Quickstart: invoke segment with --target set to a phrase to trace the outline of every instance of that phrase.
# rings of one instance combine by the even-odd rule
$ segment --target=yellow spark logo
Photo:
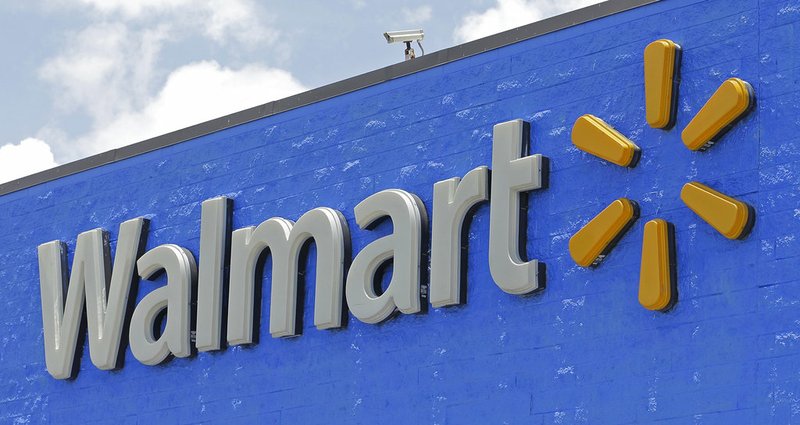
[[[674,233],[672,224],[658,218],[644,224],[638,301],[646,308],[652,310],[668,310],[676,300]],[[708,149],[733,125],[750,110],[754,102],[754,93],[750,84],[737,78],[730,78],[721,84],[680,134],[684,144],[689,149],[695,151]],[[661,39],[649,44],[644,51],[646,118],[652,128],[669,129],[675,121],[676,107],[677,77],[681,52],[680,46],[670,40]],[[638,206],[634,201],[621,197],[610,204],[573,235],[569,242],[569,250],[572,258],[581,267],[597,266],[638,217]],[[754,222],[755,212],[750,206],[698,182],[687,182],[680,192],[681,200],[701,218],[727,238],[740,239],[746,237]],[[640,154],[638,146],[598,117],[586,114],[577,119],[572,130],[572,142],[578,149],[622,167],[635,167]]]

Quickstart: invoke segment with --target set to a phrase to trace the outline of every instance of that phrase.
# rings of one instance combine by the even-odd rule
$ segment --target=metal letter
[[[461,304],[461,254],[463,222],[469,210],[479,203],[488,200],[488,188],[489,174],[488,167],[483,166],[474,169],[465,175],[464,179],[454,178],[434,183],[433,204],[430,297],[431,304],[435,307]]]
[[[202,202],[199,264],[196,338],[196,346],[199,351],[219,350],[221,346],[221,331],[223,287],[225,261],[229,247],[230,199],[225,197],[218,197]]]
[[[495,125],[493,139],[490,217],[489,264],[492,277],[497,285],[504,291],[511,294],[524,294],[540,289],[537,260],[525,261],[519,255],[520,225],[520,192],[542,188],[542,156],[538,154],[527,156],[529,136],[529,124],[521,120],[514,120]]]
[[[191,353],[190,341],[191,311],[191,297],[192,287],[196,281],[197,267],[192,253],[178,245],[166,244],[152,249],[144,254],[136,263],[141,279],[148,279],[162,270],[166,273],[167,281],[166,286],[155,289],[141,300],[134,311],[130,327],[130,347],[135,358],[146,365],[155,365],[161,362],[171,353],[177,357],[188,357]],[[166,307],[166,324],[163,334],[156,338],[154,332],[155,320]]]
[[[55,379],[66,379],[72,377],[77,338],[85,299],[86,303],[90,356],[93,364],[100,369],[109,370],[116,367],[123,325],[133,274],[133,266],[143,242],[142,234],[146,219],[138,218],[120,224],[117,246],[112,270],[110,264],[108,234],[100,228],[78,234],[68,288],[63,285],[66,280],[66,245],[58,240],[40,245],[38,249],[42,309],[47,370]],[[66,304],[63,298],[66,288]]]
[[[359,253],[353,261],[347,277],[346,294],[349,310],[360,320],[367,323],[378,323],[391,315],[396,308],[407,315],[421,311],[420,290],[420,268],[422,229],[428,224],[424,205],[418,197],[405,191],[393,189],[374,194],[359,203],[354,209],[357,223],[363,229],[381,217],[389,216],[394,226],[393,234],[381,238],[370,243]],[[376,272],[383,263],[393,257],[393,274],[386,291],[380,295],[375,294],[374,281]]]
[[[317,247],[314,322],[317,329],[340,328],[342,316],[344,263],[349,242],[349,233],[346,221],[339,211],[328,208],[316,208],[304,214],[296,223],[282,218],[272,218],[255,227],[246,227],[233,232],[232,239],[227,338],[230,345],[253,343],[254,298],[256,266],[263,251],[268,248],[272,257],[272,279],[270,313],[270,332],[273,337],[297,336],[300,332],[296,329],[298,273],[301,249],[309,239],[313,239]]]

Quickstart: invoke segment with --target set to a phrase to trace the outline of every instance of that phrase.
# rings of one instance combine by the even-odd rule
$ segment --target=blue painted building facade
[[[529,424],[574,423],[800,423],[800,227],[800,2],[792,0],[665,0],[550,33],[15,192],[0,196],[0,326],[0,423],[257,423],[280,424],[346,423]],[[478,207],[469,225],[467,304],[394,317],[379,325],[364,324],[351,316],[342,330],[318,331],[312,326],[314,261],[308,261],[302,337],[273,340],[267,331],[270,270],[265,266],[259,343],[143,366],[127,351],[124,367],[110,373],[93,367],[85,346],[77,379],[57,381],[46,373],[36,246],[52,240],[64,240],[72,253],[78,233],[99,227],[109,230],[113,246],[120,222],[143,215],[151,219],[146,248],[174,242],[198,255],[201,201],[221,195],[233,198],[233,229],[256,224],[275,216],[296,219],[311,208],[326,206],[341,210],[350,225],[353,253],[392,230],[388,221],[369,231],[357,228],[352,207],[382,189],[403,189],[418,195],[431,213],[432,184],[491,163],[492,125],[519,117],[531,123],[530,151],[549,158],[549,187],[528,194],[526,254],[546,264],[547,289],[530,296],[507,295],[494,285],[488,269],[488,204]],[[647,311],[637,301],[643,222],[660,217],[676,224],[678,302],[668,313]],[[754,86],[757,106],[708,152],[691,152],[681,144],[680,131],[723,80],[734,76]],[[676,127],[668,131],[649,128],[644,118],[643,47],[659,38],[670,38],[683,47]],[[642,215],[599,268],[577,267],[566,249],[569,237],[611,201],[623,196],[639,202]],[[679,201],[681,185],[694,179],[744,201],[756,208],[755,228],[745,240],[730,242]],[[575,119],[587,112],[602,118],[643,149],[639,166],[629,169],[613,166],[572,147],[569,133]],[[137,300],[165,282],[139,282]]]

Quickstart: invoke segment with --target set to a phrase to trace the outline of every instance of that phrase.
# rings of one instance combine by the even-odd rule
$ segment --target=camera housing
[[[406,30],[386,32],[384,33],[387,43],[406,42],[421,41],[424,37],[424,33],[422,29],[418,29],[414,30]]]

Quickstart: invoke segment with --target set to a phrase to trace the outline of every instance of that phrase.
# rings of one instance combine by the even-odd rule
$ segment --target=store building
[[[422,57],[0,185],[2,337],[0,423],[436,423],[440,424],[563,423],[800,423],[800,144],[798,140],[800,101],[800,5],[790,0],[614,0]]]

